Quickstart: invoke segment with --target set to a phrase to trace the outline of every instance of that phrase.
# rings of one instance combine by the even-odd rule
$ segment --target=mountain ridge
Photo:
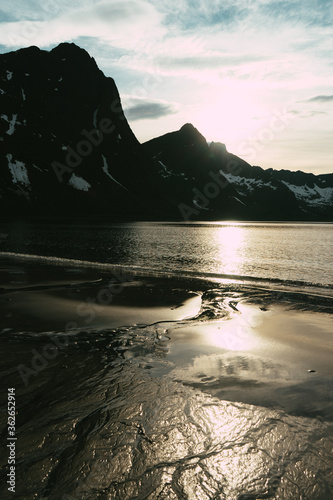
[[[187,123],[180,129],[140,144],[127,121],[116,84],[112,78],[105,76],[91,56],[83,49],[72,43],[63,43],[48,52],[32,47],[0,55],[0,206],[2,217],[60,218],[77,217],[94,217],[115,220],[121,219],[130,220],[214,220],[235,218],[241,220],[314,220],[333,221],[333,174],[318,175],[282,170],[265,169],[251,165],[229,152],[223,143],[210,142],[191,124]]]

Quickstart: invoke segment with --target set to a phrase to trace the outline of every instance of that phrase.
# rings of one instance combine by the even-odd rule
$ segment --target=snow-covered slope
[[[303,203],[317,207],[325,206],[333,203],[333,187],[319,187],[315,182],[312,188],[307,185],[297,185],[291,184],[285,181],[281,181],[286,185],[288,189],[294,193],[296,198]]]
[[[327,180],[322,176],[318,176],[317,180],[315,181],[306,178],[307,173],[305,175],[304,184],[297,185],[283,180],[280,181],[273,178],[269,181],[257,177],[255,178],[242,177],[241,175],[234,175],[226,172],[220,171],[225,177],[237,190],[240,195],[244,197],[255,194],[259,190],[266,189],[274,191],[278,189],[279,183],[282,183],[295,198],[304,210],[310,212],[314,208],[318,210],[324,208],[324,209],[333,204],[333,186],[327,186]]]

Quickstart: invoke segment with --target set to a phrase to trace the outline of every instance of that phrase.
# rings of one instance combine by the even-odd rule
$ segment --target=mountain
[[[63,43],[49,52],[32,47],[1,55],[0,92],[0,145],[0,203],[2,214],[9,216],[21,216],[25,215],[63,217],[104,215],[108,217],[140,215],[146,215],[155,199],[154,167],[152,161],[146,158],[138,141],[131,130],[122,110],[119,94],[113,79],[106,78],[86,51],[73,44]],[[147,205],[146,196],[150,199]]]
[[[189,219],[223,219],[227,218],[245,220],[310,220],[333,221],[333,174],[317,175],[296,171],[265,169],[257,166],[252,166],[238,157],[228,152],[225,145],[220,143],[207,143],[204,137],[190,124],[187,124],[177,132],[173,132],[147,142],[143,146],[147,153],[152,156],[161,175],[170,187],[170,191],[180,176],[187,181],[188,189],[182,193],[181,213]]]
[[[105,77],[88,53],[74,44],[63,43],[49,52],[32,47],[0,55],[0,207],[2,217],[64,218],[79,217],[104,218],[110,220],[134,219],[207,220],[229,219],[252,220],[333,220],[333,174],[317,176],[300,172],[266,170],[252,166],[228,152],[222,143],[209,143],[192,124],[186,124],[180,129],[142,144],[138,142],[125,117],[117,88],[113,79]]]

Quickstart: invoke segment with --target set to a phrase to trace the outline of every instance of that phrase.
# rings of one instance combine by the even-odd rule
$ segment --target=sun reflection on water
[[[244,257],[244,248],[246,244],[245,232],[245,228],[241,226],[230,225],[221,228],[216,234],[216,257],[219,262],[223,264],[223,273],[228,274],[240,274]]]
[[[205,331],[205,342],[211,345],[232,351],[245,351],[250,350],[257,344],[257,339],[254,333],[254,329],[257,324],[257,318],[249,314],[246,316],[241,315],[237,317],[232,321],[225,321],[214,324],[208,325]]]

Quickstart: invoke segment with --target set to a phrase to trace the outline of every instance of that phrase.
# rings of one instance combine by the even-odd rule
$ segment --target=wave
[[[129,274],[140,277],[177,278],[188,278],[218,281],[226,281],[230,283],[238,283],[249,284],[268,287],[282,287],[291,288],[295,291],[327,296],[333,296],[333,285],[297,280],[284,280],[279,278],[229,274],[199,271],[193,270],[174,270],[150,268],[140,266],[90,261],[60,257],[18,253],[14,252],[0,252],[0,258],[10,260],[63,267],[80,268],[85,269],[98,270],[106,272],[120,272]]]

